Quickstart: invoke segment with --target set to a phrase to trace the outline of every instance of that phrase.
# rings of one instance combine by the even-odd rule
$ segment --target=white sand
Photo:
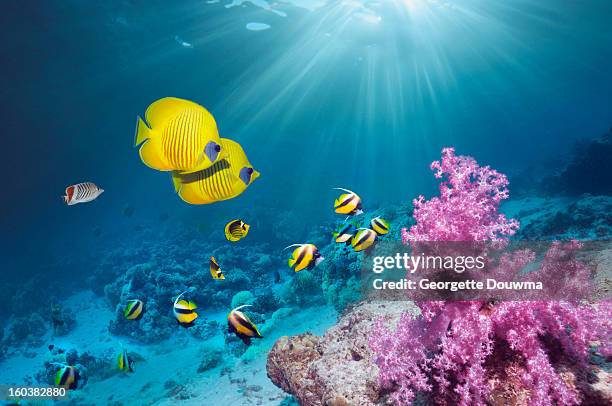
[[[33,374],[42,368],[44,361],[51,358],[46,344],[52,343],[64,349],[78,348],[79,354],[87,350],[95,356],[108,358],[108,369],[114,369],[115,355],[121,342],[129,352],[141,355],[145,361],[136,362],[133,374],[116,373],[107,379],[99,380],[90,379],[85,387],[72,393],[70,398],[78,404],[88,404],[105,405],[117,401],[125,406],[132,405],[278,405],[287,395],[273,385],[266,376],[265,366],[267,353],[278,337],[310,331],[320,335],[336,321],[337,313],[330,307],[317,307],[297,312],[280,322],[271,330],[265,323],[259,326],[266,338],[254,341],[245,358],[252,354],[251,361],[247,363],[228,355],[220,365],[203,373],[196,373],[204,351],[213,348],[225,350],[224,338],[219,334],[205,341],[192,338],[187,331],[177,326],[176,334],[166,342],[153,345],[145,345],[134,342],[125,337],[111,336],[106,329],[113,316],[103,299],[90,292],[81,292],[66,300],[65,308],[77,309],[77,327],[65,337],[53,338],[48,334],[42,347],[30,349],[37,354],[34,358],[26,358],[20,354],[12,355],[2,363],[0,370],[0,383],[22,384],[25,376]],[[201,314],[205,318],[224,321],[225,312],[207,314],[204,310]],[[164,383],[175,380],[183,388],[164,389]],[[186,399],[176,399],[172,390],[179,392]],[[229,372],[221,373],[225,368],[230,368]]]

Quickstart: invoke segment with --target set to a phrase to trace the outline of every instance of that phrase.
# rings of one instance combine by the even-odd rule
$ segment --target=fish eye
[[[247,168],[247,172],[250,176],[253,172],[255,170],[252,168]]]
[[[216,152],[220,152],[221,150],[221,146],[217,144],[214,148]]]

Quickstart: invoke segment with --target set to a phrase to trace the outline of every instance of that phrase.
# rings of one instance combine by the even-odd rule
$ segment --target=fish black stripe
[[[375,219],[373,223],[379,227],[384,230],[388,230],[388,229],[379,219]]]
[[[194,313],[194,310],[178,308],[176,307],[174,308],[176,312],[176,313],[183,314],[190,314]]]
[[[256,332],[255,328],[253,323],[248,320],[243,319],[243,318],[238,315],[235,315],[235,318],[239,324],[255,334]]]
[[[356,196],[352,194],[349,194],[340,204],[336,206],[336,209],[341,208],[348,205],[349,203],[353,201],[353,200]]]
[[[359,239],[355,245],[355,247],[359,246],[360,245],[366,241],[368,240],[369,234],[366,230],[363,234],[363,236]]]
[[[296,269],[300,264],[301,262],[304,258],[306,254],[306,248],[301,246],[300,251],[298,254],[298,258],[296,260],[295,265]]]
[[[131,316],[138,312],[139,313],[142,307],[142,303],[141,302],[137,302],[130,310],[128,314],[128,316]]]

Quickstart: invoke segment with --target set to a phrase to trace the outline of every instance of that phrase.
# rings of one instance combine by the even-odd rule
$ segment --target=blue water
[[[279,260],[281,247],[299,241],[334,217],[331,208],[337,185],[360,192],[367,210],[411,201],[417,194],[432,194],[436,184],[427,167],[447,145],[505,173],[519,172],[529,165],[545,161],[566,162],[574,142],[596,138],[612,125],[612,3],[605,1],[520,0],[511,2],[398,0],[390,1],[280,1],[267,10],[260,1],[227,8],[231,1],[128,1],[88,2],[68,0],[60,2],[6,1],[0,6],[1,48],[3,158],[0,163],[5,179],[0,206],[0,281],[13,289],[30,279],[55,282],[39,294],[64,298],[76,290],[109,251],[124,247],[138,247],[141,239],[153,239],[168,231],[201,229],[200,237],[212,245],[223,241],[219,229],[228,219],[248,216],[255,225],[247,242]],[[204,105],[215,116],[221,136],[240,141],[261,177],[238,199],[207,206],[189,206],[176,197],[168,174],[146,168],[133,147],[135,119],[154,100],[167,96],[186,98]],[[67,208],[60,199],[67,185],[91,180],[107,191],[94,202]],[[298,231],[288,222],[285,241],[278,237],[278,218],[300,219]],[[12,295],[2,295],[2,319],[11,316]],[[253,21],[271,26],[259,32],[245,29]],[[132,218],[122,214],[127,206],[135,208]]]

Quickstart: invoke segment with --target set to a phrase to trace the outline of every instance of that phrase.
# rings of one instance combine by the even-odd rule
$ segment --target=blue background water
[[[170,215],[163,227],[191,226],[269,208],[288,210],[315,227],[330,209],[335,194],[330,188],[341,185],[359,192],[369,206],[411,200],[416,194],[432,192],[434,182],[426,166],[448,145],[502,171],[515,172],[533,162],[561,155],[578,139],[597,137],[612,124],[612,3],[605,1],[566,2],[537,0],[506,2],[473,1],[433,2],[407,0],[383,2],[332,2],[313,11],[283,3],[276,9],[286,12],[286,18],[247,3],[245,7],[224,8],[226,2],[210,4],[204,1],[3,2],[0,23],[5,34],[2,41],[3,157],[1,164],[5,179],[0,210],[0,264],[2,278],[17,280],[33,275],[75,279],[87,275],[87,268],[61,269],[67,258],[83,256],[92,258],[124,239],[138,238],[121,209],[132,204],[137,218],[156,224],[161,213]],[[175,195],[168,175],[143,166],[132,146],[135,118],[154,100],[169,95],[191,99],[204,105],[215,115],[221,135],[239,141],[262,176],[239,198],[212,206],[188,207]],[[91,180],[107,190],[94,204],[65,207],[60,198],[66,185]],[[255,33],[244,28],[248,22],[266,22],[272,28]],[[270,224],[263,224],[254,233],[264,239]],[[185,48],[174,39],[177,35],[194,46]],[[104,231],[98,239],[93,234],[96,229]]]

